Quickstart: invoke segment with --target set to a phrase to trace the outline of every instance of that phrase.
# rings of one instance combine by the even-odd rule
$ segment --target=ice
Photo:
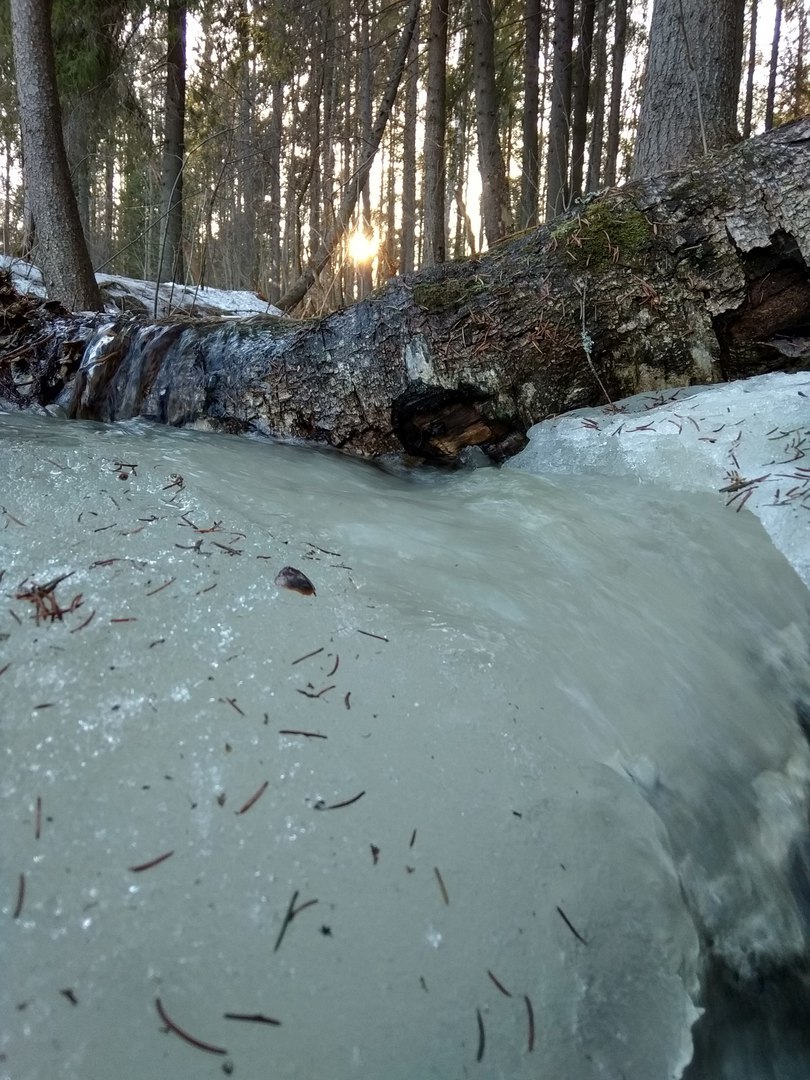
[[[810,372],[774,373],[729,383],[643,393],[602,408],[579,410],[532,427],[529,446],[508,465],[540,474],[593,474],[632,477],[676,490],[719,492],[736,511],[743,506],[758,516],[771,538],[810,587]]]
[[[682,1075],[692,1055],[693,1025],[704,1005],[718,1015],[716,1055],[733,1054],[739,1034],[707,992],[707,977],[721,965],[741,982],[795,969],[806,954],[806,910],[794,864],[806,845],[808,752],[795,705],[807,700],[808,594],[751,513],[735,514],[719,494],[680,492],[615,477],[538,477],[516,470],[393,475],[331,453],[128,422],[109,426],[0,415],[0,566],[4,599],[0,622],[3,837],[0,1076],[15,1080],[138,1080],[257,1076],[452,1080],[456,1077],[655,1080]],[[38,622],[25,592],[67,574],[52,593],[62,608],[82,602],[60,620]],[[284,565],[302,570],[317,589],[311,598],[273,584]],[[166,1030],[156,1000],[174,1023],[227,1055],[210,1054]],[[264,1014],[282,1025],[225,1019],[225,1013]]]

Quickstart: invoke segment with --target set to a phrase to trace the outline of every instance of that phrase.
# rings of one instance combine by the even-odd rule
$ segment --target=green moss
[[[473,276],[464,279],[456,278],[447,278],[439,282],[418,284],[413,287],[413,298],[415,303],[429,311],[437,312],[457,307],[485,289],[483,281],[479,278]]]
[[[615,264],[636,266],[642,263],[653,237],[652,226],[643,213],[631,205],[598,199],[583,209],[580,214],[565,219],[551,229],[551,236],[577,264],[596,270]]]

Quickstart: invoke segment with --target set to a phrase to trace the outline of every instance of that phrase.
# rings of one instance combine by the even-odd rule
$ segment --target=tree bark
[[[0,398],[13,405],[47,404],[69,391],[69,415],[106,421],[140,415],[155,421],[314,440],[363,456],[405,452],[450,462],[468,445],[479,444],[498,459],[520,447],[529,424],[572,408],[599,405],[642,390],[715,381],[810,366],[793,328],[810,324],[810,117],[707,158],[699,167],[603,192],[554,221],[495,247],[478,261],[457,262],[393,280],[375,296],[320,320],[123,322],[87,353],[93,357],[78,373],[79,339],[89,331],[68,318],[47,322],[41,305],[28,313],[21,298],[5,299],[5,357],[0,356]]]
[[[649,50],[643,84],[633,170],[634,177],[660,173],[730,144],[736,139],[736,111],[742,59],[744,0],[655,0],[651,25]]]
[[[482,186],[482,209],[487,242],[491,246],[512,230],[512,219],[506,170],[499,135],[499,107],[495,76],[494,31],[492,0],[472,0],[472,14],[473,62],[478,142],[478,155]]]
[[[49,295],[67,305],[96,310],[102,306],[81,224],[62,137],[62,121],[57,89],[48,0],[11,0],[11,26],[22,135],[25,188],[36,226],[38,253]]]
[[[420,0],[411,0],[406,16],[405,24],[393,62],[392,71],[380,104],[371,137],[353,181],[349,184],[334,221],[317,252],[312,257],[306,269],[278,300],[276,305],[286,312],[293,309],[306,295],[347,229],[357,202],[358,193],[369,174],[394,104],[407,59],[411,41],[419,14]]]
[[[622,122],[622,95],[624,83],[623,73],[626,50],[628,22],[627,15],[627,0],[615,0],[614,15],[614,38],[611,61],[612,66],[610,104],[608,123],[604,183],[609,187],[616,185],[619,146]]]
[[[591,89],[592,103],[592,125],[590,135],[587,172],[585,184],[585,192],[596,192],[600,185],[604,131],[604,120],[606,89],[607,59],[607,39],[608,5],[607,0],[599,0],[597,10],[593,49],[595,58],[594,73]]]
[[[578,42],[573,73],[571,108],[571,169],[570,198],[579,198],[582,194],[582,187],[587,129],[587,118],[590,87],[595,9],[595,0],[581,0],[579,12],[579,23],[577,33]]]
[[[574,18],[574,0],[556,0],[555,5],[553,43],[553,72],[550,107],[547,170],[546,216],[548,221],[563,211],[568,203],[568,192],[567,188],[571,106],[572,70],[572,53]]]
[[[446,115],[447,48],[449,0],[431,0],[430,10],[424,146],[423,219],[423,265],[434,266],[446,261],[445,205],[446,201]]]
[[[166,60],[165,121],[162,172],[162,189],[161,204],[163,217],[159,279],[165,281],[184,281],[185,273],[182,243],[183,209],[183,164],[185,149],[186,28],[186,0],[169,0],[166,25],[167,47]]]
[[[525,0],[524,16],[525,21],[523,95],[521,188],[519,220],[521,229],[537,225],[538,215],[539,161],[538,119],[539,105],[539,58],[542,12],[540,0]]]
[[[781,39],[781,26],[783,11],[783,0],[776,0],[775,6],[774,25],[766,99],[765,118],[765,131],[771,130],[774,124],[775,95],[778,70],[778,62]]]
[[[409,52],[404,99],[402,144],[402,186],[401,209],[400,268],[402,273],[413,272],[415,264],[416,197],[416,138],[419,70],[419,25],[417,21]]]
[[[742,137],[749,138],[752,131],[753,100],[754,94],[754,79],[757,62],[757,51],[756,47],[757,31],[758,0],[751,0],[749,24],[747,68]]]

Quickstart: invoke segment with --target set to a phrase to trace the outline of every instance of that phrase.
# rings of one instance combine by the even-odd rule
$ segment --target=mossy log
[[[33,340],[26,350],[20,330],[12,333],[0,362],[0,397],[20,407],[64,400],[71,416],[109,420],[137,415],[172,424],[193,424],[323,442],[360,455],[402,452],[452,462],[466,445],[479,445],[498,459],[518,449],[530,424],[575,407],[600,404],[646,389],[710,382],[808,366],[807,350],[794,343],[806,339],[810,322],[810,127],[810,117],[743,143],[681,171],[597,193],[543,227],[508,238],[478,260],[458,261],[395,279],[368,299],[319,320],[181,321],[157,324],[132,319],[109,330],[92,363],[78,370],[77,340],[88,336],[92,320],[66,317],[52,323],[48,342]],[[42,338],[43,312],[31,313],[35,338]]]

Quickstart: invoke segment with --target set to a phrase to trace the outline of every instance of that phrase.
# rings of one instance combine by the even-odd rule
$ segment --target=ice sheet
[[[399,478],[329,453],[130,423],[106,427],[9,415],[0,418],[0,566],[5,597],[0,625],[3,754],[2,1035],[0,1074],[19,1080],[94,1080],[266,1075],[382,1078],[526,1077],[648,1079],[680,1076],[690,1056],[705,933],[730,964],[780,964],[803,950],[805,929],[787,871],[793,845],[805,835],[808,752],[794,714],[807,648],[807,596],[752,514],[731,515],[716,495],[672,493],[614,478],[540,479],[509,470]],[[37,623],[28,591],[69,573],[50,594],[73,612]],[[317,595],[303,596],[273,583],[285,565],[307,574]],[[165,1028],[156,1001],[173,1022],[225,1055],[196,1048]],[[225,1013],[263,1014],[281,1025],[225,1018]]]

